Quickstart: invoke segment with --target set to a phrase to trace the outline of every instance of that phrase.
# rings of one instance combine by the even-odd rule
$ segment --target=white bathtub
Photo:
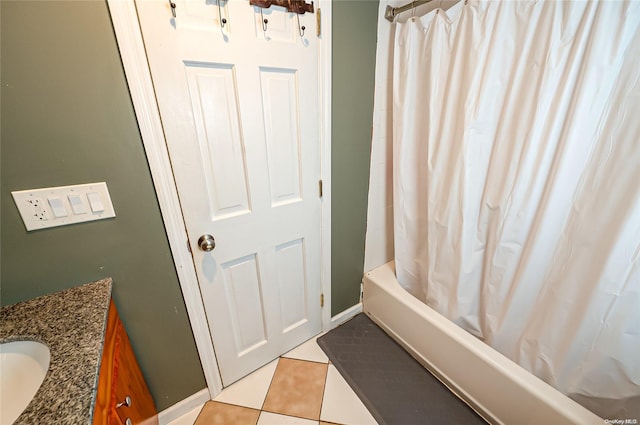
[[[396,280],[394,263],[390,262],[364,275],[364,312],[455,393],[491,424],[519,425],[524,424],[549,424],[553,425],[570,424],[603,424],[604,420],[570,399],[492,348],[485,344],[406,292]]]

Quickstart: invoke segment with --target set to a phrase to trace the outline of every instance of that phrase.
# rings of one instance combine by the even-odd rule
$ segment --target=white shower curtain
[[[398,279],[405,288],[445,316],[603,418],[640,418],[640,1],[471,1],[396,24],[393,72],[393,150],[395,259]]]

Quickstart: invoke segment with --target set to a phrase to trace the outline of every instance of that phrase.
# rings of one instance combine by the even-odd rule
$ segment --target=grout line
[[[228,402],[218,401],[214,400],[210,400],[209,402],[227,405],[238,407],[251,410],[258,411],[263,411],[260,409],[258,409],[250,407],[237,404]]]
[[[280,361],[283,357],[281,356],[279,357],[278,357],[276,366],[270,380],[269,385],[262,402],[260,411],[262,412],[264,408],[265,403],[271,389],[275,375],[277,372],[279,364],[280,366]]]
[[[325,380],[322,393],[320,406],[319,423],[318,421],[319,424],[322,419],[322,415],[324,404],[324,396],[326,392],[329,368],[329,364],[327,364],[327,367],[325,376]]]
[[[285,356],[285,359],[290,360],[298,361],[302,362],[306,362],[316,364],[322,364],[326,365],[329,363],[327,362],[320,362],[312,360],[303,359],[291,358],[286,358]]]

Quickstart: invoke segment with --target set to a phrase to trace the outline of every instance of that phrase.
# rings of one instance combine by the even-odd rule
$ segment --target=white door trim
[[[321,35],[319,39],[320,48],[319,69],[320,132],[321,154],[321,173],[323,181],[323,195],[321,211],[321,250],[322,254],[321,273],[321,282],[325,303],[322,313],[322,328],[325,333],[331,329],[331,203],[331,127],[332,100],[331,96],[332,84],[331,76],[332,72],[332,0],[319,0],[317,4],[321,12]]]
[[[208,389],[211,400],[222,391],[222,384],[198,283],[194,263],[188,248],[188,239],[156,100],[134,0],[107,0],[122,61],[157,196],[169,243]],[[321,165],[323,183],[322,218],[322,270],[321,281],[325,304],[322,314],[322,328],[327,332],[331,326],[331,139],[331,0],[319,0],[319,6],[322,10],[322,35],[319,39],[320,53],[319,85],[320,89]]]

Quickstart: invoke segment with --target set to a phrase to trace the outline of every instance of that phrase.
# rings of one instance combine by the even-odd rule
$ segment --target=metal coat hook
[[[176,5],[173,1],[169,0],[169,4],[170,4],[171,11],[173,18],[176,18]]]
[[[296,16],[298,24],[299,33],[301,37],[304,37],[304,33],[306,29],[307,28],[303,25],[304,26],[300,26],[299,14],[296,13]]]
[[[263,13],[263,9],[264,8],[260,7],[261,20],[263,32],[265,32],[267,31],[268,19],[264,18]]]
[[[221,8],[221,4],[222,0],[218,0],[217,3],[218,7],[219,17],[221,24],[221,28],[225,28],[224,27],[227,22],[227,20],[226,18],[222,18]]]

